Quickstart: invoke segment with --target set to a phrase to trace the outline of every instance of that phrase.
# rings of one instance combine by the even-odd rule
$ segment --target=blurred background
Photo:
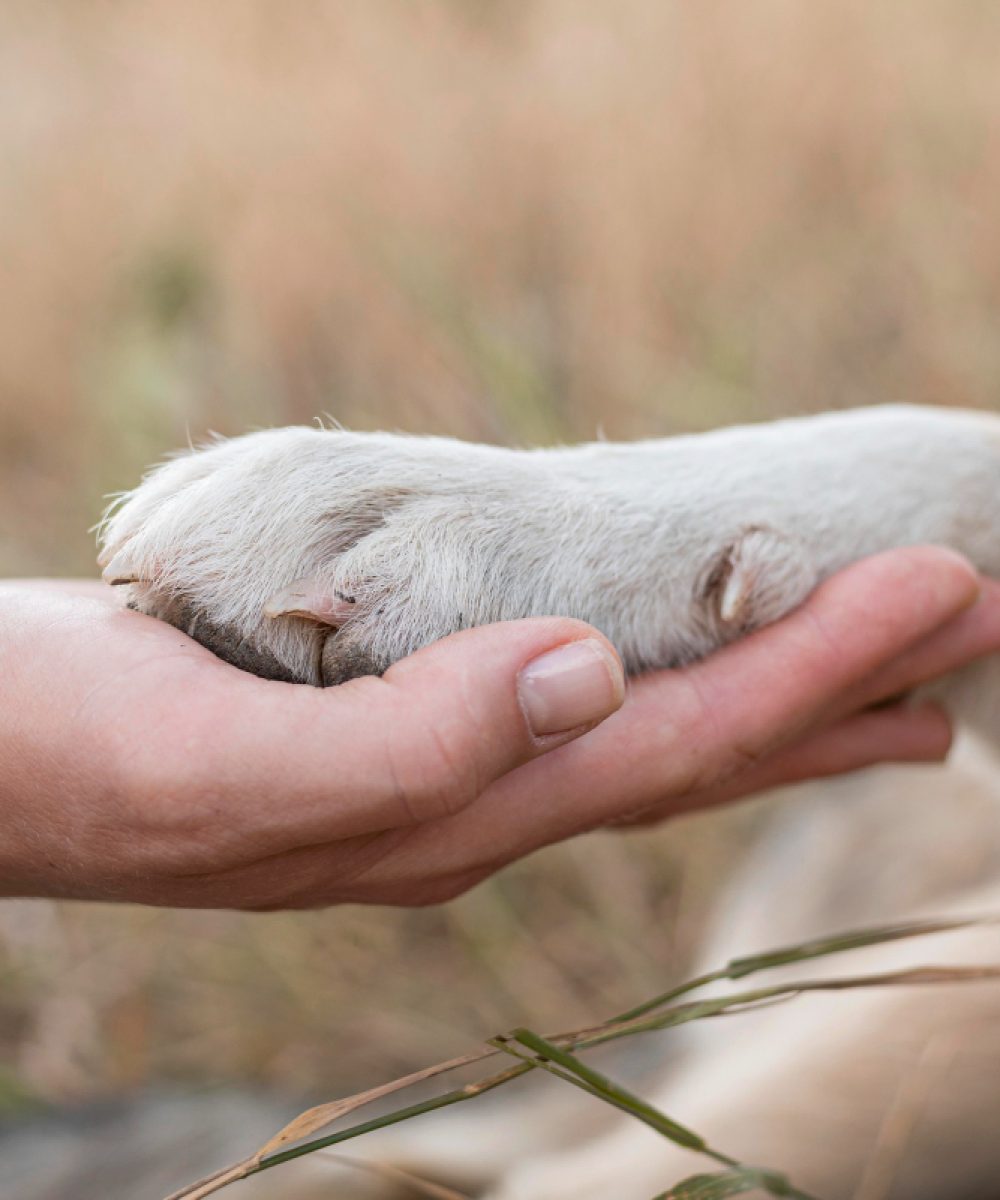
[[[390,428],[514,444],[663,435],[727,422],[892,400],[995,407],[1000,399],[1000,71],[1000,7],[977,0],[677,2],[670,0],[305,0],[280,6],[264,0],[0,0],[0,569],[5,574],[94,574],[94,526],[108,493],[134,485],[147,464],[192,438],[331,416],[355,429]],[[306,1101],[374,1084],[519,1022],[550,1030],[593,1020],[659,989],[689,962],[706,902],[753,817],[750,809],[637,837],[596,837],[541,855],[444,910],[242,917],[17,902],[0,906],[0,1109],[12,1119],[51,1105],[85,1104],[135,1088],[257,1086]]]

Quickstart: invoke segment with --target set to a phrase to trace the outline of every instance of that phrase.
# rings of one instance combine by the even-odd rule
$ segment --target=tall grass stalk
[[[581,1061],[574,1052],[618,1039],[713,1017],[736,1014],[745,1009],[814,992],[1000,980],[1000,964],[962,967],[926,967],[821,980],[803,980],[764,986],[727,995],[678,1002],[683,997],[717,982],[732,981],[780,967],[867,947],[1000,921],[1000,916],[970,920],[940,920],[854,931],[734,960],[719,969],[697,977],[600,1024],[543,1038],[524,1027],[492,1038],[482,1050],[444,1062],[370,1090],[309,1109],[297,1117],[249,1157],[173,1193],[165,1200],[201,1200],[246,1177],[421,1115],[473,1099],[539,1068],[648,1126],[672,1142],[714,1160],[723,1170],[686,1179],[654,1200],[720,1200],[754,1191],[797,1200],[812,1200],[777,1171],[746,1165],[708,1144],[704,1138]],[[461,1087],[319,1137],[314,1134],[376,1100],[448,1072],[502,1055],[518,1059],[517,1064]]]

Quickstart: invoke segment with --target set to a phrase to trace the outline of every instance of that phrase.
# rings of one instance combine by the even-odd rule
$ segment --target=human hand
[[[872,706],[1000,647],[1000,585],[979,581],[969,564],[945,549],[896,550],[854,565],[828,581],[796,613],[691,667],[632,680],[626,699],[617,659],[601,635],[582,623],[553,617],[466,630],[397,663],[381,679],[363,678],[329,690],[259,680],[224,663],[171,626],[120,609],[110,590],[93,583],[14,582],[0,587],[0,644],[5,684],[0,722],[0,764],[5,782],[4,835],[0,842],[0,892],[204,907],[313,907],[347,901],[412,905],[447,900],[523,854],[588,829],[629,819],[656,819],[751,794],[766,787],[888,761],[937,761],[946,755],[951,737],[949,719],[936,707]]]

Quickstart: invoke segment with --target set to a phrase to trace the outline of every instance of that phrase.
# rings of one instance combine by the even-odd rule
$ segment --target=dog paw
[[[114,508],[102,528],[104,578],[127,589],[127,606],[174,624],[230,662],[268,678],[330,685],[358,675],[381,673],[392,661],[467,625],[559,609],[551,553],[563,531],[552,527],[545,473],[531,468],[529,455],[441,440],[297,428],[258,433],[201,448],[158,467]]]
[[[630,460],[600,446],[567,450],[520,452],[441,439],[292,428],[216,442],[159,466],[112,510],[102,530],[104,578],[128,590],[127,606],[175,625],[230,662],[267,678],[332,685],[359,675],[380,673],[399,658],[460,629],[515,618],[558,614],[587,620],[612,638],[630,672],[683,663],[789,611],[815,583],[816,572],[802,544],[738,510],[719,513],[697,489],[673,488],[665,502],[656,477],[633,469]]]

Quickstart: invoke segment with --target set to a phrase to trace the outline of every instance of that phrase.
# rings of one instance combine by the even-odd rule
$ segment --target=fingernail
[[[585,639],[565,645],[540,656],[526,665],[518,676],[518,696],[532,733],[541,736],[568,731],[603,720],[617,710],[625,698],[625,681],[621,663],[605,644],[595,639]]]

